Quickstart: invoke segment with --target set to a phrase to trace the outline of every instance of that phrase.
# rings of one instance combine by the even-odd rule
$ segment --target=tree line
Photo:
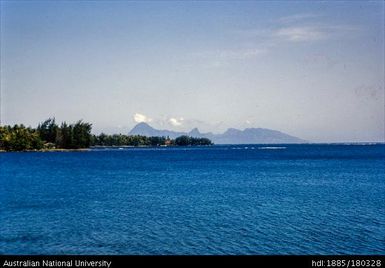
[[[73,124],[68,124],[64,121],[60,126],[55,123],[55,118],[50,118],[39,124],[37,128],[26,127],[22,125],[17,124],[13,126],[0,126],[0,150],[11,151],[39,150],[44,149],[75,149],[88,148],[91,144],[91,133],[92,125],[81,120]]]
[[[138,135],[127,135],[119,134],[109,135],[105,134],[95,135],[91,135],[92,124],[80,120],[75,123],[71,124],[63,122],[59,125],[56,123],[55,118],[50,118],[39,124],[37,128],[25,127],[23,124],[11,126],[0,126],[0,150],[9,151],[16,151],[62,149],[75,149],[88,148],[91,146],[189,146],[212,145],[213,143],[208,138],[196,138],[185,136],[181,136],[174,139],[167,137],[149,137]]]
[[[171,139],[168,137],[163,137],[153,136],[149,137],[140,135],[128,135],[118,134],[108,135],[103,133],[99,135],[93,135],[91,141],[92,146],[197,146],[210,145],[214,144],[209,139],[205,138],[197,138],[186,136],[180,136],[175,139]]]

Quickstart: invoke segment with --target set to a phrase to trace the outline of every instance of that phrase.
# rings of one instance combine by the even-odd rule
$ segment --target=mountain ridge
[[[181,132],[169,130],[163,130],[155,129],[145,122],[141,122],[134,126],[128,134],[131,135],[156,136],[165,136],[174,139],[179,136],[186,135],[199,138],[208,138],[216,144],[268,144],[291,143],[306,143],[307,141],[297,137],[275,130],[263,128],[247,128],[243,130],[232,128],[227,129],[226,131],[220,134],[214,134],[210,132],[206,133],[201,133],[197,127],[188,132]]]

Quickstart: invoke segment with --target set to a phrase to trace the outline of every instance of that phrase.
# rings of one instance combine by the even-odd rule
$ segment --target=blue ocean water
[[[155,148],[102,149],[85,152],[68,152],[0,153],[0,254],[385,254],[385,145],[229,145],[227,146]]]

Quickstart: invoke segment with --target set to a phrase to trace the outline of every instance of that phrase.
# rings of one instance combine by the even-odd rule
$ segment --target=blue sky
[[[198,1],[165,2],[99,1],[1,1],[1,118],[3,124],[21,123],[34,126],[46,118],[55,116],[58,121],[65,120],[71,122],[80,119],[93,123],[94,132],[125,133],[138,122],[144,121],[155,127],[186,131],[196,126],[202,131],[222,132],[229,127],[243,128],[260,127],[275,129],[312,141],[323,142],[354,141],[384,141],[384,3],[380,1],[297,2],[293,1]]]

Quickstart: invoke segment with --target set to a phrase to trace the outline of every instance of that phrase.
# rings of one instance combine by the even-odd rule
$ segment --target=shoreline
[[[50,149],[30,150],[8,151],[0,149],[0,153],[15,152],[84,152],[91,151],[95,149],[105,149],[112,148],[110,149],[129,148],[156,148],[177,147],[182,147],[184,146],[172,145],[162,145],[158,146],[142,145],[136,146],[124,145],[122,146],[92,146],[88,148],[70,149],[64,149],[60,148],[54,149]],[[213,145],[196,145],[199,147],[208,147]],[[190,146],[185,146],[188,147]]]
[[[270,144],[224,144],[202,145],[198,145],[194,146],[188,145],[184,146],[172,145],[162,145],[158,146],[144,145],[134,146],[130,145],[114,146],[90,146],[89,148],[69,149],[60,148],[52,149],[29,150],[11,151],[7,151],[0,148],[0,153],[17,152],[86,152],[91,151],[95,149],[114,149],[145,148],[159,148],[182,147],[201,147],[224,146],[229,146],[229,145],[233,146],[256,145],[264,145],[262,146],[271,145],[277,146],[282,145],[332,145],[330,146],[337,145],[359,146],[376,145],[385,145],[385,142],[349,142],[345,143],[300,143],[284,144],[278,143]]]
[[[0,150],[0,153],[18,152],[82,152],[89,151],[92,149],[88,148],[82,148],[78,149],[48,149],[32,150],[28,150],[12,151]]]

